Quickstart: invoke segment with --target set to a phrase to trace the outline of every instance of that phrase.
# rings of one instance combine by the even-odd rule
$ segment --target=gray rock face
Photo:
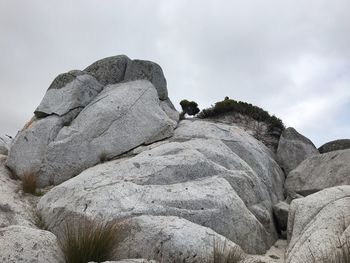
[[[277,220],[278,227],[282,230],[284,231],[287,230],[288,217],[289,209],[289,204],[283,201],[281,201],[279,202],[273,206],[273,212]]]
[[[211,229],[235,242],[248,252],[262,253],[273,244],[277,237],[272,218],[272,205],[283,198],[283,174],[265,146],[238,128],[199,121],[182,121],[176,131],[172,142],[164,143],[143,151],[135,157],[113,161],[90,168],[74,178],[54,188],[41,199],[38,205],[38,210],[51,231],[59,232],[61,222],[77,215],[94,218],[98,215],[105,218],[131,218],[142,215],[153,216],[177,216]]]
[[[93,98],[103,89],[103,86],[93,77],[87,74],[78,71],[78,73],[73,72],[73,73],[70,72],[59,75],[53,82],[49,88],[40,104],[34,113],[39,118],[45,117],[49,115],[56,114],[54,115],[62,116],[73,110],[78,109],[83,109],[86,105],[90,103]]]
[[[128,65],[125,73],[125,77],[124,81],[131,81],[135,80],[144,79],[148,80],[154,85],[157,90],[158,94],[160,100],[166,100],[168,97],[167,87],[167,83],[162,70],[160,66],[154,62],[142,60],[132,60]]]
[[[338,139],[340,140],[335,140],[327,143],[318,148],[319,152],[321,153],[325,153],[333,151],[349,149],[350,147],[350,139]]]
[[[237,245],[210,229],[193,223],[187,220],[171,216],[139,216],[126,221],[126,226],[127,236],[119,245],[116,254],[121,258],[135,257],[136,258],[148,258],[157,260],[159,262],[205,262],[212,257],[214,242],[219,246],[225,246],[229,249],[234,250],[243,254],[243,252]]]
[[[3,155],[7,155],[12,143],[12,140],[6,136],[0,136],[0,154]]]
[[[115,84],[123,81],[125,76],[126,69],[128,65],[131,61],[127,56],[123,55],[119,55],[117,56],[113,56],[102,59],[95,62],[91,65],[87,67],[84,71],[93,76],[103,85],[111,84]]]
[[[163,101],[160,101],[160,105],[163,110],[168,116],[171,119],[176,122],[179,122],[179,112],[177,111],[172,103],[169,98]]]
[[[288,225],[288,235],[289,243],[286,254],[287,258],[286,263],[322,262],[343,262],[341,248],[346,248],[346,241],[349,237],[350,231],[349,223],[350,213],[350,186],[338,186],[340,187],[329,188],[304,198],[294,200],[291,204]]]
[[[298,167],[288,174],[286,179],[285,186],[287,192],[295,192],[304,195],[304,196],[318,191],[327,188],[340,185],[350,184],[350,149],[346,150],[335,151],[319,155],[312,156],[301,163]]]
[[[9,170],[4,166],[5,156],[0,155],[0,228],[5,227],[12,225],[20,225],[34,227],[35,219],[35,210],[32,206],[28,199],[24,198],[23,197],[19,190],[21,188],[20,181],[11,179],[11,174]],[[0,254],[0,260],[1,258],[1,252]]]
[[[0,228],[0,261],[3,263],[30,263],[34,262],[41,263],[64,263],[63,254],[59,247],[56,237],[51,232],[31,228],[22,226],[12,226],[4,228]]]
[[[38,175],[37,180],[39,186],[43,186],[60,183],[78,174],[83,170],[100,162],[102,158],[112,158],[143,144],[147,144],[171,136],[177,123],[169,118],[159,105],[159,100],[155,89],[150,82],[143,80],[112,85],[105,87],[78,115],[74,110],[63,116],[52,115],[35,121],[30,127],[17,134],[6,164],[21,178],[27,172],[34,172]],[[65,126],[67,122],[71,124]]]
[[[290,127],[283,131],[281,136],[279,142],[277,150],[277,159],[280,165],[284,170],[287,175],[291,171],[297,167],[301,162],[309,157],[314,155],[318,155],[319,153],[315,146],[309,139],[304,136],[300,134],[293,128]]]

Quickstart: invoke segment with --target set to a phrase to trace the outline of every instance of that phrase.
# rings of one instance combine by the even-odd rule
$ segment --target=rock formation
[[[295,169],[288,174],[285,184],[285,188],[287,192],[295,192],[304,195],[304,196],[329,187],[348,184],[350,183],[350,149],[346,150],[341,150],[313,156],[304,161]]]
[[[115,247],[116,253],[108,259],[122,263],[153,262],[215,262],[213,256],[227,258],[229,253],[240,258],[240,263],[293,263],[332,262],[334,256],[344,257],[344,243],[350,245],[349,221],[350,215],[350,149],[344,149],[343,141],[332,142],[320,148],[321,155],[311,141],[292,128],[285,129],[280,137],[272,135],[267,126],[259,126],[259,137],[255,125],[241,125],[232,123],[230,113],[217,119],[186,119],[179,122],[179,115],[168,96],[167,83],[161,67],[154,62],[130,59],[122,55],[102,59],[82,70],[75,70],[61,74],[53,81],[31,119],[13,140],[0,137],[0,261],[5,263],[20,262],[45,262],[60,263],[65,261],[62,244],[67,225],[78,226],[87,221],[116,222],[121,227]],[[24,192],[23,186],[30,174],[40,189],[34,195]],[[287,246],[285,257],[283,248]],[[218,251],[219,246],[226,251]]]
[[[325,153],[333,151],[349,149],[350,147],[350,139],[338,139],[340,140],[336,140],[326,143],[320,147],[318,149],[320,153]]]
[[[118,56],[101,60],[88,67],[85,71],[72,71],[59,75],[52,83],[39,106],[35,111],[35,117],[30,125],[17,134],[7,160],[6,164],[20,179],[27,173],[37,173],[38,185],[43,186],[60,183],[99,163],[103,159],[112,159],[142,144],[148,144],[171,136],[178,120],[178,114],[167,97],[166,81],[159,66],[152,62],[144,61],[133,62],[124,56]],[[127,64],[130,68],[127,79],[124,78]],[[152,83],[144,79],[150,79],[157,86],[157,90]],[[160,102],[159,98],[165,100]],[[130,79],[135,80],[126,82]]]
[[[297,167],[301,162],[311,156],[319,154],[318,150],[310,140],[304,136],[299,134],[294,128],[290,127],[283,131],[281,136],[279,142],[277,150],[277,159],[280,165],[284,170],[287,175],[291,171]]]

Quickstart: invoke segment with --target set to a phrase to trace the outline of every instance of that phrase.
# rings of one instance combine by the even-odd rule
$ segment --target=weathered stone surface
[[[169,98],[164,101],[160,101],[160,105],[163,110],[168,116],[168,117],[176,122],[180,121],[179,120],[179,112],[177,111],[172,103]]]
[[[301,162],[311,156],[320,154],[312,142],[307,138],[299,133],[293,128],[289,127],[283,131],[281,136],[279,142],[277,150],[277,159],[280,165],[284,170],[287,175],[291,171],[297,167]]]
[[[289,209],[289,204],[283,201],[281,201],[279,202],[273,206],[273,212],[277,220],[278,227],[282,230],[285,231],[287,228],[288,217]]]
[[[144,151],[132,158],[113,161],[88,169],[76,177],[54,188],[41,199],[38,205],[38,209],[43,219],[52,231],[58,231],[61,220],[73,217],[77,214],[94,218],[97,215],[110,218],[130,218],[141,215],[164,216],[177,216],[210,228],[236,243],[248,252],[262,253],[273,244],[277,237],[272,216],[272,205],[283,198],[283,173],[270,155],[266,147],[240,129],[221,124],[217,125],[200,121],[192,122],[182,121],[173,142],[165,143]],[[198,128],[209,137],[201,136],[195,137],[194,134],[201,134],[194,128]],[[235,153],[232,149],[238,152],[242,157]]]
[[[158,93],[159,99],[164,100],[168,99],[167,83],[162,70],[160,66],[154,62],[143,60],[132,60],[128,65],[126,70],[125,75],[124,81],[131,81],[135,80],[144,79],[149,80],[156,88]]]
[[[131,61],[127,56],[123,55],[119,55],[117,56],[113,56],[102,59],[95,62],[91,65],[87,67],[84,71],[93,76],[103,85],[114,84],[121,82],[124,80],[126,69],[128,65]]]
[[[156,260],[159,262],[205,262],[212,257],[214,242],[220,247],[226,245],[227,249],[231,249],[243,254],[243,251],[237,245],[218,234],[209,228],[195,224],[187,220],[172,216],[139,216],[126,221],[127,226],[126,230],[127,234],[125,239],[118,245],[117,254],[120,258],[126,258],[130,257],[141,258],[147,258]]]
[[[75,109],[83,109],[86,105],[90,103],[93,98],[103,89],[103,86],[93,77],[80,71],[76,71],[79,73],[74,72],[70,72],[59,75],[53,82],[47,91],[43,99],[40,104],[34,112],[37,117],[42,118],[54,114],[60,116],[62,116]]]
[[[4,228],[0,228],[0,261],[3,263],[30,263],[34,262],[41,263],[64,263],[63,254],[59,247],[56,237],[51,232],[31,228],[22,226],[12,226]]]
[[[70,117],[75,113],[71,111],[62,117],[54,115],[37,120],[28,128],[17,135],[7,161],[7,164],[21,179],[26,172],[36,172],[38,185],[43,186],[60,183],[78,174],[85,169],[98,163],[104,159],[108,159],[124,153],[142,144],[148,144],[171,136],[177,123],[169,118],[159,105],[159,100],[154,86],[148,81],[142,80],[107,86],[87,107],[74,119]],[[68,119],[71,124],[65,127]]]
[[[301,163],[298,167],[288,174],[286,179],[285,186],[287,192],[296,192],[305,196],[323,189],[334,186],[350,184],[350,149],[344,150],[335,151],[310,157]]]
[[[4,165],[5,159],[6,161],[6,156],[0,155],[0,228],[5,227],[12,225],[18,225],[29,226],[34,227],[35,219],[35,210],[32,205],[31,199],[24,198],[20,190],[21,186],[21,181],[11,179],[11,173]],[[1,258],[1,252],[0,254],[0,260]]]
[[[350,139],[338,139],[340,140],[336,140],[326,143],[320,147],[318,149],[320,153],[325,153],[333,151],[349,149],[350,147]]]
[[[344,244],[345,240],[349,238],[350,230],[349,226],[350,210],[350,186],[340,186],[338,187],[329,188],[304,198],[294,200],[291,204],[288,225],[288,235],[289,243],[286,255],[287,258],[286,263],[327,262],[341,262],[341,248]]]
[[[272,203],[276,203],[283,198],[283,189],[284,175],[280,168],[276,162],[272,153],[264,144],[248,134],[237,126],[228,125],[196,120],[197,121],[186,120],[181,122],[179,126],[175,131],[173,138],[173,140],[182,141],[189,140],[192,138],[215,139],[219,139],[234,153],[242,159],[245,163],[249,165],[259,179],[265,185],[259,188],[261,189],[266,189],[265,199]],[[230,167],[231,166],[223,160],[216,160],[225,167]]]
[[[45,168],[45,163],[48,144],[54,140],[66,122],[71,122],[76,113],[73,111],[62,117],[54,115],[41,119],[34,120],[29,126],[18,133],[14,140],[6,162],[6,164],[17,177],[22,178],[24,174],[31,172],[32,173],[39,173],[43,166]]]
[[[3,155],[7,155],[12,143],[12,141],[9,137],[5,136],[0,136],[0,154]]]

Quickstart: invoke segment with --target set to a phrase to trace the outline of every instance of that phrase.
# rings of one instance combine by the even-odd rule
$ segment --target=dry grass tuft
[[[37,178],[35,173],[30,172],[25,174],[24,175],[22,179],[22,188],[25,193],[29,193],[35,195],[37,191]]]
[[[60,241],[62,249],[64,253],[66,262],[69,263],[85,263],[90,261],[101,262],[114,259],[116,246],[117,246],[121,230],[120,224],[114,221],[108,222],[88,221],[87,219],[73,223],[66,223],[64,229],[63,236]]]
[[[104,163],[108,161],[108,158],[107,153],[102,153],[99,155],[99,159],[100,163]]]
[[[237,263],[243,260],[244,258],[244,254],[243,252],[238,246],[234,248],[228,247],[226,241],[222,244],[220,246],[219,242],[218,242],[214,240],[213,253],[213,263]]]

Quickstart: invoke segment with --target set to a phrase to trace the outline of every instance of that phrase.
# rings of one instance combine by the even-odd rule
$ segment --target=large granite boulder
[[[131,63],[131,59],[124,55],[119,55],[105,58],[97,61],[90,65],[84,71],[93,76],[103,85],[114,84],[124,81],[127,66]]]
[[[340,186],[338,187],[329,188],[304,198],[293,200],[291,204],[288,225],[288,236],[289,244],[286,253],[287,263],[324,262],[348,262],[342,258],[344,250],[348,249],[350,244],[349,241],[350,229],[349,225],[350,211],[350,186]]]
[[[64,257],[55,235],[47,231],[40,230],[22,226],[8,226],[10,227],[0,228],[0,261],[3,263],[34,263],[32,262],[41,263],[64,263]]]
[[[39,186],[45,186],[51,184],[58,184],[78,174],[85,169],[105,160],[122,154],[142,144],[148,144],[172,136],[176,121],[170,119],[162,109],[155,88],[148,80],[135,81],[111,85],[104,88],[83,110],[79,109],[72,110],[62,116],[55,114],[35,120],[32,124],[17,135],[15,139],[7,160],[7,165],[21,179],[26,172],[33,172],[37,174],[37,182]]]
[[[305,196],[323,189],[335,186],[350,184],[350,149],[346,150],[341,150],[313,156],[302,162],[298,167],[288,174],[285,184],[285,188],[287,192],[295,192]]]
[[[12,139],[6,136],[0,136],[0,154],[3,155],[7,155],[12,143]]]
[[[336,140],[326,143],[320,147],[318,149],[320,153],[325,153],[333,151],[348,149],[350,149],[350,139],[338,139],[340,140]]]
[[[93,98],[97,96],[98,93],[102,91],[103,86],[93,77],[80,71],[72,71],[70,72],[61,74],[53,81],[40,104],[37,108],[34,113],[36,117],[40,118],[55,114],[55,115],[62,116],[74,110],[78,113],[77,109],[81,110],[92,101]]]
[[[132,60],[128,65],[126,69],[124,81],[131,81],[135,80],[144,79],[148,80],[154,85],[157,90],[158,94],[160,100],[165,100],[168,98],[167,83],[162,70],[160,66],[154,62],[143,60]]]
[[[291,171],[297,167],[301,162],[311,156],[320,154],[312,142],[307,138],[299,133],[293,128],[289,127],[283,131],[281,136],[279,142],[277,150],[277,159],[280,165],[285,172],[286,175]]]
[[[243,256],[243,252],[240,247],[215,232],[209,228],[198,225],[182,218],[171,216],[136,216],[125,222],[126,226],[125,230],[127,234],[123,240],[119,244],[117,248],[116,253],[120,259],[127,258],[145,258],[154,259],[160,262],[207,262],[213,255],[214,245],[222,247],[226,245],[226,249],[230,249],[239,253]]]
[[[41,199],[38,205],[38,210],[46,225],[55,233],[59,233],[62,222],[77,215],[90,218],[101,217],[110,219],[125,219],[142,215],[153,216],[173,216],[180,217],[202,226],[208,227],[239,245],[247,252],[256,253],[263,253],[276,241],[277,235],[273,221],[272,206],[283,198],[283,173],[273,158],[269,150],[261,143],[240,129],[229,125],[209,123],[204,121],[182,121],[170,141],[146,147],[138,155],[105,163],[88,169],[70,180],[54,188]]]

